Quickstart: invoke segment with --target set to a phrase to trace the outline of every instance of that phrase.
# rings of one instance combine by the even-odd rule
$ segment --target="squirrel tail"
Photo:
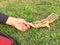
[[[58,18],[58,15],[53,13],[51,14],[46,18],[49,23],[52,23],[54,21],[56,21],[54,20]]]

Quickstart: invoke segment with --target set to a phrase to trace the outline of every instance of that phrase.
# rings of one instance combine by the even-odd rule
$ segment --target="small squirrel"
[[[48,27],[49,31],[50,29],[50,25],[49,24],[53,22],[54,21],[56,21],[54,20],[58,18],[58,15],[53,13],[51,14],[45,19],[39,20],[41,21],[37,21],[30,23],[29,23],[32,27],[36,28],[43,27]]]

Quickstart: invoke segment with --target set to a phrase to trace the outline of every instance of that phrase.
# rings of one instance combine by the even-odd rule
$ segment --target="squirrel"
[[[58,15],[53,13],[51,14],[46,18],[39,21],[34,21],[36,22],[29,23],[29,25],[35,28],[44,27],[48,27],[49,31],[50,29],[50,25],[49,24],[56,20],[58,17]]]

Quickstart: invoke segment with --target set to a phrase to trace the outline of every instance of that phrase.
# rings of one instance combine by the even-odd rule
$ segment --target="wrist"
[[[12,23],[14,19],[13,17],[8,17],[7,22],[6,20],[6,24],[11,25],[12,25]]]

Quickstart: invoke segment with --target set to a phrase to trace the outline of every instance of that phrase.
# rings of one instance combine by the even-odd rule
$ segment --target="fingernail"
[[[28,25],[27,23],[27,27],[31,27]]]

